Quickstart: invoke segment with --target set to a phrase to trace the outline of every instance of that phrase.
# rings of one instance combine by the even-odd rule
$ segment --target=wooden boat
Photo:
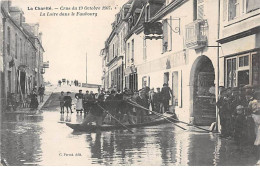
[[[165,114],[163,115],[167,117],[165,118],[159,118],[153,121],[136,124],[125,124],[126,127],[125,127],[119,124],[117,125],[107,125],[107,124],[100,126],[93,125],[81,126],[80,124],[66,123],[67,126],[73,129],[74,129],[74,131],[94,132],[98,131],[102,131],[119,130],[125,130],[127,126],[127,128],[138,128],[150,126],[154,126],[162,124],[171,123],[169,122],[174,121],[170,118],[176,118],[176,115],[169,114]]]

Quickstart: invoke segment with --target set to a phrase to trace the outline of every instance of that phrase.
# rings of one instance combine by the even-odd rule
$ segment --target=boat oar
[[[209,132],[213,132],[210,130],[208,130],[195,125],[181,121],[172,117],[167,117],[168,119],[172,119],[173,120],[184,124],[191,125],[196,128]],[[138,104],[138,105],[139,107],[144,109],[147,110],[148,110],[153,113],[157,115],[164,116],[164,115],[157,113],[159,112],[152,111]],[[130,101],[129,100],[127,101],[133,104],[137,104],[136,102]]]
[[[133,134],[134,132],[122,123],[110,113],[108,112],[110,111],[108,111],[100,105],[98,104],[97,104],[101,109],[107,113],[121,125],[125,128],[130,132]]]
[[[158,116],[162,117],[163,118],[167,121],[180,128],[184,130],[186,130],[186,129],[176,124],[170,120],[169,121],[170,117],[167,117],[160,114],[159,116],[158,113],[151,111],[152,112]],[[133,102],[128,101],[128,103],[136,107],[142,108],[142,109],[150,111],[150,110],[140,105],[135,102],[131,103]]]

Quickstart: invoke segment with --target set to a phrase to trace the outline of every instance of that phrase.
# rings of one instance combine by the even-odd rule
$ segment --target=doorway
[[[192,102],[192,111],[191,115],[194,119],[194,123],[198,125],[209,125],[213,122],[215,121],[216,108],[215,107],[216,102],[215,97],[215,86],[214,82],[215,78],[215,73],[213,65],[211,61],[208,57],[204,56],[199,56],[201,57],[198,57],[196,61],[195,61],[191,70],[191,79],[192,89],[191,93],[192,95],[191,99],[193,99]]]

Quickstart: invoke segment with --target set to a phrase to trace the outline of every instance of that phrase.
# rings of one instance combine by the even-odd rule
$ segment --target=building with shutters
[[[129,3],[124,4],[120,12],[115,15],[115,20],[112,24],[112,30],[110,34],[105,43],[105,48],[101,50],[100,54],[102,58],[102,68],[103,72],[102,81],[102,88],[105,90],[118,90],[122,91],[123,89],[123,85],[124,81],[123,76],[124,66],[125,48],[125,44],[124,37],[126,36],[127,32],[127,21],[128,17],[127,15],[129,10],[131,6],[132,1],[127,2]]]
[[[249,85],[258,86],[260,85],[260,18],[260,4],[258,0],[220,0],[221,4],[220,17],[220,37],[218,41],[221,45],[220,60],[220,84],[226,87],[238,87],[249,84]]]
[[[165,0],[145,0],[143,1],[136,1],[130,11],[130,18],[128,21],[128,33],[126,37],[125,36],[126,45],[125,68],[124,74],[125,76],[125,87],[131,90],[131,91],[135,91],[142,88],[150,85],[150,81],[149,76],[142,76],[142,70],[140,66],[146,58],[145,49],[146,47],[143,30],[143,25],[147,22],[149,17],[152,17],[164,6]],[[148,28],[151,28],[151,25],[148,25]]]
[[[25,18],[21,9],[12,5],[11,1],[2,1],[1,4],[2,23],[3,37],[3,74],[1,82],[1,86],[4,90],[2,96],[5,101],[4,107],[8,106],[7,100],[12,93],[15,96],[16,100],[21,102],[25,102],[29,96],[30,93],[34,87],[37,88],[43,84],[43,77],[44,71],[49,65],[44,65],[43,58],[43,54],[44,50],[42,46],[41,38],[41,34],[39,31],[39,24],[29,24],[25,22]]]
[[[135,43],[141,48],[136,47],[138,57],[134,59],[136,68],[138,73],[138,89],[147,86],[151,88],[161,88],[165,82],[172,90],[173,96],[170,102],[180,120],[188,122],[193,122],[200,125],[209,125],[216,120],[216,109],[215,105],[216,99],[215,92],[218,80],[217,62],[218,54],[217,40],[218,40],[218,9],[218,1],[214,0],[167,0],[159,10],[152,16],[151,9],[154,1],[149,1],[143,9],[145,18],[144,22],[155,23],[161,23],[164,34],[160,35],[152,34],[147,36],[144,32],[144,27],[140,26],[136,31],[135,36],[140,40],[135,39]]]
[[[259,85],[259,74],[260,69],[259,64],[260,20],[259,5],[258,0],[150,0],[145,1],[132,1],[128,21],[128,32],[125,38],[125,49],[124,86],[134,91],[147,86],[151,88],[161,88],[165,82],[172,89],[173,95],[170,103],[181,121],[192,122],[199,125],[209,125],[217,120],[217,110],[215,104],[218,98],[218,86],[235,87],[248,84],[253,85]]]

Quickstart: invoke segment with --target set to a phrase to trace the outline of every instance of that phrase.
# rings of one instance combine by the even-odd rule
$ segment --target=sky
[[[43,34],[42,39],[43,46],[45,50],[44,57],[44,61],[50,61],[50,68],[46,69],[46,73],[44,75],[45,80],[56,84],[60,79],[65,78],[69,80],[79,80],[79,82],[86,82],[86,54],[88,59],[87,68],[88,66],[88,83],[101,84],[102,68],[102,64],[100,54],[100,50],[104,48],[104,42],[108,37],[112,29],[111,25],[115,18],[115,14],[119,12],[122,5],[128,1],[126,0],[12,0],[12,6],[16,6],[22,9],[27,23],[40,23],[40,30]],[[47,16],[47,12],[52,13],[69,13],[73,12],[77,15],[77,12],[86,13],[84,12],[93,13],[97,13],[97,16]],[[86,7],[96,7],[111,6],[110,10],[79,10],[79,6]],[[53,10],[35,10],[42,7],[52,7]],[[73,6],[78,8],[78,10],[72,10]],[[61,8],[71,8],[68,10],[61,10]],[[40,16],[42,11],[46,16]]]

